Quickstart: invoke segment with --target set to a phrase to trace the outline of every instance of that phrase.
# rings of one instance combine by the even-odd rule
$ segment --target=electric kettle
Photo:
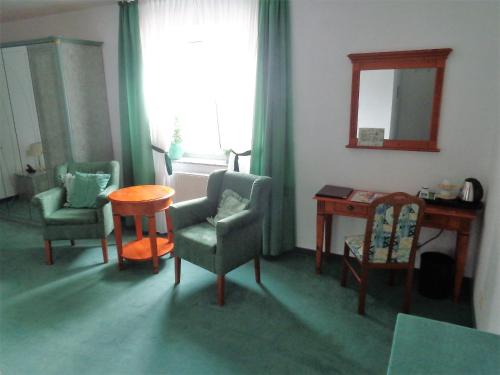
[[[459,194],[459,199],[465,202],[480,202],[483,196],[483,189],[480,183],[477,179],[471,178],[467,178],[464,182],[463,186]]]

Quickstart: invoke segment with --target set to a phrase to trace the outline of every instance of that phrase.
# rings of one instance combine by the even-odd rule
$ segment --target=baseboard
[[[462,284],[462,296],[469,298],[472,302],[472,289],[473,279],[470,277],[464,277]],[[296,247],[294,251],[298,253],[306,255],[315,256],[315,250],[307,248],[300,247]],[[329,257],[336,258],[341,258],[342,254],[330,253]],[[415,267],[415,274],[418,281],[419,269]],[[473,322],[475,325],[475,318],[473,315]]]
[[[310,254],[315,254],[315,251],[311,249],[300,247],[295,247],[295,249],[293,251],[303,254],[312,255]]]

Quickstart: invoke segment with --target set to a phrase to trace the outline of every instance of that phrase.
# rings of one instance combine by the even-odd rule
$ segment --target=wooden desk
[[[474,210],[461,209],[432,205],[426,205],[423,222],[423,227],[428,227],[449,230],[457,232],[457,236],[455,256],[455,273],[453,295],[453,300],[458,303],[467,258],[468,246],[471,223],[477,215]],[[361,218],[367,218],[368,204],[351,201],[350,198],[357,191],[353,191],[347,199],[333,198],[314,196],[313,199],[317,201],[316,232],[316,273],[321,273],[322,253],[325,246],[325,256],[330,253],[332,233],[332,216],[336,215]]]
[[[171,187],[159,185],[140,185],[120,189],[113,192],[108,196],[112,206],[116,243],[118,255],[118,266],[121,271],[124,266],[124,259],[135,261],[141,261],[152,260],[154,273],[158,273],[158,258],[172,251],[174,246],[173,239],[173,235],[170,231],[167,238],[158,237],[156,231],[156,224],[155,213],[163,211],[165,212],[167,228],[172,228],[168,211],[169,206],[172,204],[172,197],[175,192]],[[134,216],[136,233],[136,240],[123,245],[122,241],[121,216]],[[146,216],[148,219],[149,238],[143,238],[142,227],[142,216]]]

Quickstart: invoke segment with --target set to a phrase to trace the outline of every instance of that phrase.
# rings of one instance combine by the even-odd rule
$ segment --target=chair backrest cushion
[[[373,219],[371,230],[368,227],[366,235],[370,236],[364,240],[369,242],[369,256],[368,261],[376,263],[408,263],[412,254],[412,249],[416,247],[416,243],[423,211],[423,202],[404,193],[396,193],[398,200],[394,200],[395,195],[391,194],[385,197],[377,199],[372,205]],[[394,218],[395,212],[398,212],[398,218]]]

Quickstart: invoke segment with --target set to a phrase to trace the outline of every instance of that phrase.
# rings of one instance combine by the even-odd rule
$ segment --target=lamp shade
[[[30,145],[27,152],[28,155],[34,157],[38,157],[42,155],[43,154],[43,150],[42,143],[40,142],[35,142]]]

